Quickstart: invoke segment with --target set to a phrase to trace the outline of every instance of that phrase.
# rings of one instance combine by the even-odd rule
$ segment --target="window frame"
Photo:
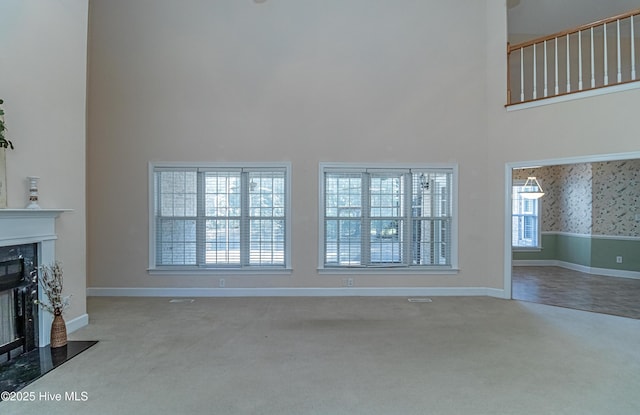
[[[459,273],[458,254],[458,165],[454,163],[361,163],[321,162],[319,166],[318,183],[319,192],[318,215],[318,272],[322,274],[343,274],[347,273],[362,274],[455,274]],[[450,237],[450,265],[412,265],[408,263],[390,263],[378,265],[367,264],[363,265],[329,265],[325,263],[325,224],[327,219],[325,215],[325,172],[359,173],[364,170],[369,170],[382,173],[387,172],[393,173],[413,171],[443,171],[451,174]],[[409,213],[401,218],[408,221],[406,227],[411,226],[414,217]],[[406,251],[411,249],[409,234],[404,242]],[[371,196],[368,191],[364,200]],[[405,195],[409,200],[412,195]],[[366,257],[369,253],[361,253]]]
[[[528,251],[533,252],[537,252],[542,250],[542,220],[541,215],[542,211],[540,199],[529,199],[521,198],[525,202],[535,203],[535,215],[514,214],[514,201],[519,198],[517,188],[523,187],[526,181],[521,179],[516,179],[512,181],[512,185],[511,218],[511,247],[512,251],[524,252]],[[514,240],[513,236],[514,232],[513,224],[513,220],[516,215],[524,217],[536,217],[536,224],[535,231],[537,236],[535,246],[514,245]]]
[[[149,261],[147,270],[150,274],[169,275],[188,275],[217,274],[221,273],[230,274],[236,273],[245,274],[290,274],[292,270],[291,265],[292,261],[291,252],[292,239],[291,218],[291,162],[240,162],[236,163],[218,162],[199,163],[195,162],[149,162],[148,167],[148,197],[149,231]],[[167,265],[157,264],[156,230],[157,232],[156,204],[157,200],[155,174],[160,169],[176,169],[193,170],[203,173],[214,171],[221,172],[239,172],[243,170],[256,171],[271,171],[280,170],[284,172],[285,182],[284,190],[285,194],[284,213],[285,228],[284,233],[284,263],[272,265],[250,265],[241,260],[239,264],[223,264]],[[243,218],[249,221],[250,215],[244,215],[248,210],[248,191],[241,192]],[[197,250],[203,250],[206,243],[206,239],[197,242]],[[205,191],[199,178],[198,193]],[[240,256],[247,259],[249,252],[240,252]],[[197,216],[197,220],[205,220],[206,215]],[[199,204],[204,196],[197,196]]]

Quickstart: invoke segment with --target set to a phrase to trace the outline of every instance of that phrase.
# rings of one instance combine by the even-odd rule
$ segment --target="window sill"
[[[232,275],[291,275],[293,270],[290,268],[261,268],[257,269],[241,268],[202,268],[180,267],[162,267],[160,268],[150,268],[146,270],[150,275],[159,276],[209,276]]]
[[[317,268],[319,274],[358,274],[381,275],[397,274],[428,275],[454,275],[460,272],[460,268],[421,268],[399,267],[326,267],[326,268]]]

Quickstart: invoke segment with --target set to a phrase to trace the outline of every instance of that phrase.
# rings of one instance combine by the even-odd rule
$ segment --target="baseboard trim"
[[[367,287],[309,288],[120,288],[92,287],[87,289],[87,297],[102,297],[106,296],[121,297],[333,297],[364,296],[398,296],[402,297],[421,296],[486,296],[504,298],[504,290],[481,287]]]
[[[601,275],[615,277],[633,279],[640,279],[640,272],[634,271],[621,270],[617,270],[598,268],[591,268],[591,274]]]
[[[89,318],[88,314],[85,313],[73,319],[66,321],[65,322],[66,327],[67,329],[67,333],[72,333],[79,329],[88,325],[89,323]]]
[[[640,272],[633,271],[609,269],[590,267],[578,264],[555,260],[515,260],[511,263],[515,266],[554,266],[577,271],[594,275],[599,275],[622,278],[635,279],[640,279]]]
[[[487,296],[496,298],[505,299],[511,299],[511,295],[507,295],[507,291],[503,289],[490,288],[486,288],[487,293],[486,294]]]

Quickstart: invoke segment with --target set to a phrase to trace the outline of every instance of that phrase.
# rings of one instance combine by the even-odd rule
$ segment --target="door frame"
[[[615,153],[563,158],[509,162],[505,163],[505,170],[504,207],[505,211],[504,226],[504,299],[512,299],[512,245],[511,241],[512,233],[511,203],[512,195],[512,184],[513,170],[531,167],[537,167],[598,162],[615,161],[633,159],[640,159],[640,151],[635,152]]]

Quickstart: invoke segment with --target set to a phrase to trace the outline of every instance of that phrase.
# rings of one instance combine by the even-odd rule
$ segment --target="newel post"
[[[507,42],[507,105],[511,105],[511,86],[510,67],[510,57],[511,51],[509,42]]]

